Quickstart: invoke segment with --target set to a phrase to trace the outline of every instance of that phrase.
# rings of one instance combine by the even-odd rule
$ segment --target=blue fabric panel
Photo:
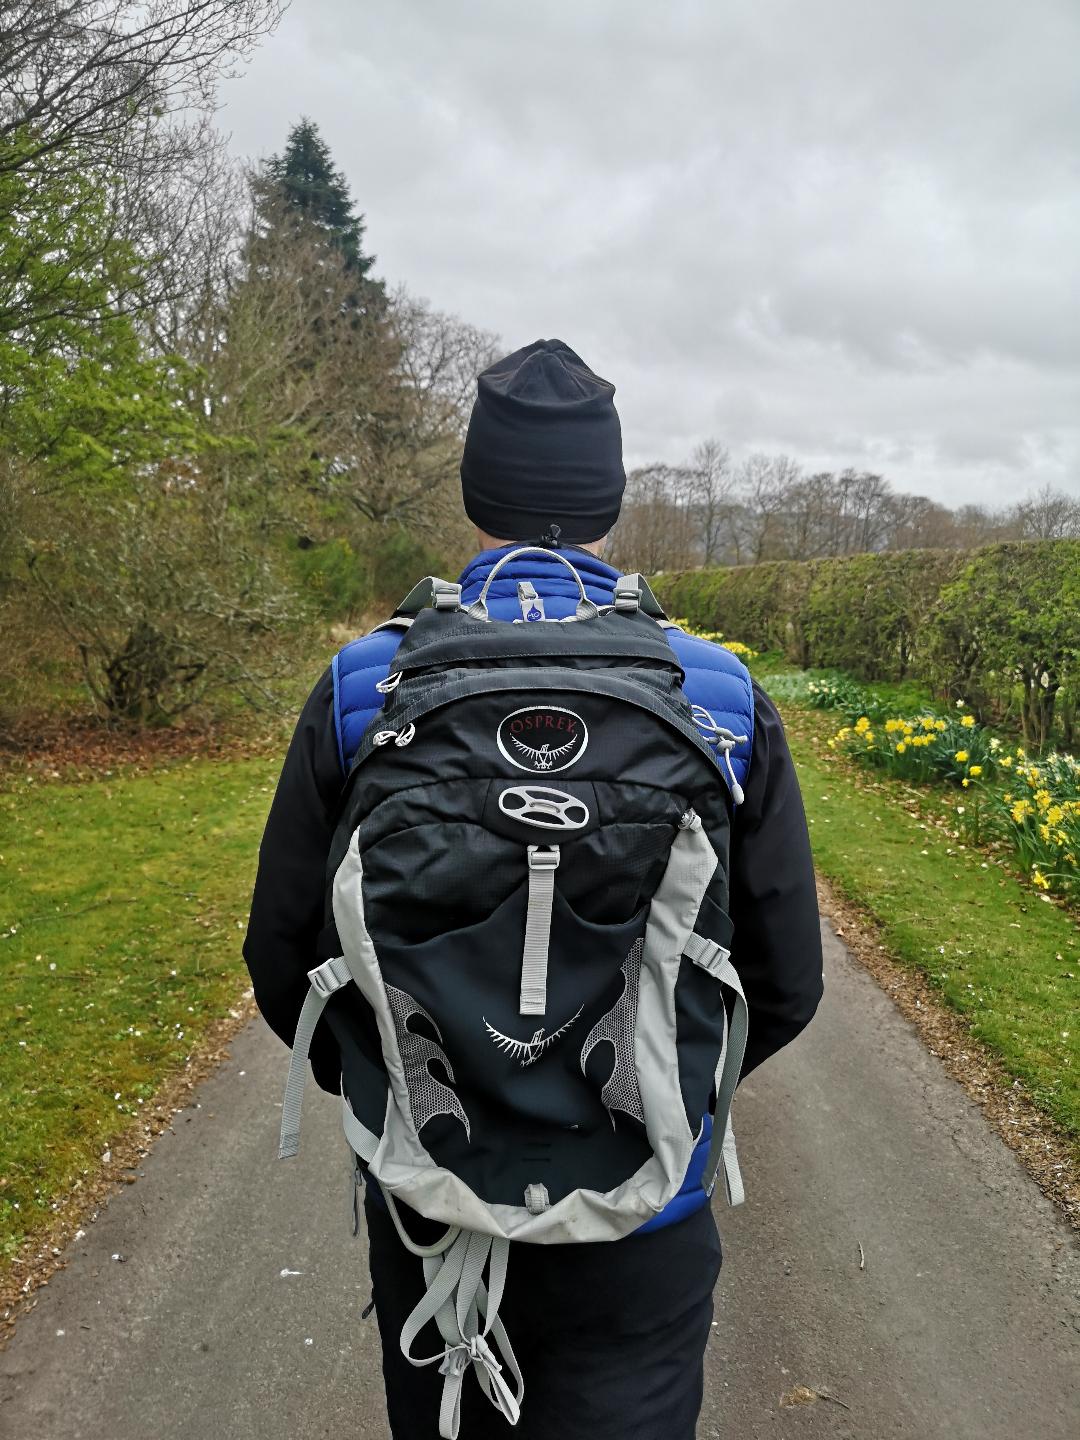
[[[683,1219],[709,1203],[702,1185],[704,1169],[712,1133],[712,1118],[705,1115],[702,1135],[695,1149],[686,1176],[678,1193],[660,1213],[632,1233],[645,1234]]]
[[[384,697],[375,687],[387,674],[405,631],[396,628],[391,630],[379,630],[352,642],[340,651],[334,661],[335,697],[335,722],[343,768],[347,772],[365,730],[376,713],[382,708]]]

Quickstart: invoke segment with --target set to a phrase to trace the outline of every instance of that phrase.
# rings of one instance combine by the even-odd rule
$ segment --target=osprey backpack
[[[573,619],[535,623],[492,621],[485,602],[493,578],[525,546],[495,564],[476,603],[463,609],[460,586],[429,578],[414,589],[390,622],[406,631],[382,689],[387,701],[364,734],[347,779],[328,865],[328,926],[334,954],[310,972],[311,989],[300,1016],[283,1108],[280,1155],[296,1154],[308,1048],[323,1007],[346,986],[362,1020],[360,1049],[342,1110],[349,1146],[378,1183],[404,1243],[422,1258],[428,1290],[401,1332],[402,1351],[414,1365],[438,1363],[444,1376],[440,1435],[457,1436],[462,1379],[471,1365],[486,1395],[515,1424],[524,1392],[521,1371],[498,1315],[511,1243],[559,1244],[619,1240],[658,1214],[680,1190],[710,1111],[714,1120],[704,1179],[709,1194],[722,1168],[732,1204],[743,1197],[728,1113],[746,1040],[747,1008],[730,956],[728,901],[729,804],[740,799],[728,752],[740,739],[686,699],[663,613],[640,575],[620,577],[611,606],[596,606],[569,560],[581,594]],[[402,1224],[397,1202],[448,1228],[438,1243],[417,1246]],[[435,1356],[414,1356],[413,1343],[433,1319],[445,1344]]]

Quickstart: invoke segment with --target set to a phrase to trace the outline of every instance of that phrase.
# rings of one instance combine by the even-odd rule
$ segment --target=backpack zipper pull
[[[731,750],[748,740],[748,735],[737,736],[730,730],[716,722],[711,714],[705,707],[694,704],[691,708],[693,720],[702,732],[706,742],[714,747],[718,754],[722,754],[729,782],[729,788],[735,805],[739,806],[744,802],[745,794],[734,773],[730,755]]]

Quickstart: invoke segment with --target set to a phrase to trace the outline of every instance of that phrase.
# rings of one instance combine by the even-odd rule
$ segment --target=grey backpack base
[[[746,1043],[747,1006],[731,959],[727,893],[730,794],[720,766],[738,740],[688,704],[659,610],[640,576],[618,582],[615,606],[598,608],[584,592],[574,621],[515,624],[489,620],[485,596],[465,611],[458,587],[430,580],[414,591],[393,620],[407,630],[383,687],[388,701],[363,738],[346,785],[328,869],[328,925],[335,953],[313,970],[295,1041],[282,1119],[281,1155],[296,1154],[308,1047],[325,1008],[342,1049],[344,1129],[350,1146],[378,1183],[405,1244],[423,1258],[427,1293],[403,1329],[401,1347],[413,1365],[438,1364],[444,1377],[440,1435],[457,1436],[463,1376],[471,1366],[490,1401],[515,1424],[524,1392],[521,1371],[498,1316],[511,1243],[568,1244],[621,1239],[660,1213],[681,1189],[708,1113],[714,1117],[705,1188],[723,1172],[732,1204],[743,1198],[729,1115]],[[440,1243],[420,1248],[401,1224],[398,1203],[448,1227]],[[415,1357],[412,1344],[430,1319],[437,1324],[444,1348],[433,1356]]]

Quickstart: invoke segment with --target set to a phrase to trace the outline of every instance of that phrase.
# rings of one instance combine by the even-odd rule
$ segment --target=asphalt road
[[[1015,1160],[870,979],[827,929],[827,999],[808,1035],[742,1086],[735,1109],[749,1199],[742,1211],[720,1215],[726,1256],[709,1356],[699,1440],[769,1437],[949,1440],[1074,1440],[1080,1432],[1080,1254],[1072,1236]],[[0,1357],[0,1436],[20,1440],[385,1440],[376,1327],[359,1316],[368,1296],[363,1242],[349,1236],[347,1166],[333,1101],[311,1093],[303,1153],[293,1162],[273,1162],[285,1050],[259,1025],[237,1038],[232,1057],[146,1158],[143,1179],[121,1192],[86,1234]]]

